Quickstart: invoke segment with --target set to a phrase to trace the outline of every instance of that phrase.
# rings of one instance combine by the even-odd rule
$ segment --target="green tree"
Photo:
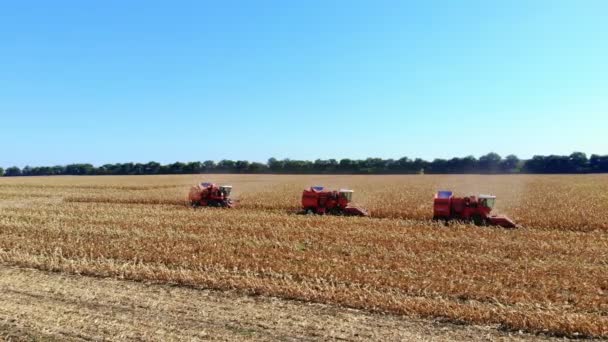
[[[342,172],[354,172],[356,167],[356,163],[352,160],[347,158],[340,160],[338,167]]]
[[[519,167],[520,161],[518,157],[512,154],[511,154],[507,156],[506,156],[504,160],[501,161],[501,163],[500,167],[502,172],[513,173],[511,172],[516,172],[518,167]]]
[[[502,159],[501,156],[493,152],[491,152],[479,158],[479,172],[486,173],[495,173],[500,171],[500,164]]]
[[[9,177],[16,176],[21,176],[21,171],[19,167],[13,166],[14,167],[10,167],[5,170],[5,176],[11,176]]]
[[[181,162],[176,162],[169,165],[168,164],[169,172],[172,174],[183,174],[184,172],[184,168],[187,165]]]
[[[118,173],[118,174],[125,175],[129,175],[133,174],[135,165],[131,162],[127,163],[125,163],[119,164]]]
[[[58,165],[50,168],[50,171],[52,175],[61,175],[65,174],[65,167],[63,166]]]
[[[69,175],[88,175],[93,174],[94,169],[93,165],[89,164],[70,164],[66,166],[65,173]]]
[[[257,162],[253,162],[249,164],[248,168],[248,172],[253,173],[260,173],[264,172],[268,169],[267,165],[262,163]]]
[[[196,161],[198,162],[190,162],[185,165],[183,172],[187,174],[197,174],[201,172],[203,168],[201,162]]]
[[[161,164],[157,162],[151,161],[147,163],[146,163],[144,167],[144,170],[145,174],[158,174],[160,170]]]
[[[234,170],[235,166],[235,162],[231,160],[221,160],[217,165],[217,169],[224,172],[230,172]]]
[[[590,157],[589,162],[589,164],[591,172],[608,172],[608,155],[602,156],[594,154]]]
[[[216,163],[214,161],[210,160],[207,160],[203,162],[203,171],[208,173],[214,171],[216,167]]]
[[[279,173],[283,171],[285,163],[284,162],[284,161],[277,160],[276,158],[270,158],[267,163],[268,166],[271,171],[274,172]]]
[[[448,167],[448,161],[444,159],[438,158],[432,161],[429,166],[428,171],[430,173],[440,174],[443,173],[447,173]]]
[[[569,156],[570,166],[570,172],[580,173],[588,171],[589,161],[586,154],[581,152],[574,152]]]
[[[247,171],[250,163],[248,161],[240,160],[235,162],[234,167],[237,173],[243,173]]]
[[[4,176],[4,170],[1,166],[0,169],[0,177]]]
[[[32,168],[30,166],[26,165],[21,171],[21,175],[24,176],[31,176],[32,174]]]
[[[145,173],[145,164],[140,163],[136,163],[133,168],[132,174],[137,175],[144,175]]]

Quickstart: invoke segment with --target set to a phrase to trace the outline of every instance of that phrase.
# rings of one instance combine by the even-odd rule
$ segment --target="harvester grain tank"
[[[302,196],[302,207],[305,213],[316,214],[329,214],[336,215],[359,216],[369,216],[368,212],[362,208],[351,204],[352,198],[354,191],[349,189],[331,190],[327,190],[321,186],[314,186],[304,190]]]
[[[233,202],[229,197],[232,190],[232,185],[223,185],[219,186],[212,183],[204,182],[192,187],[188,195],[189,202],[192,207],[220,207],[233,208]]]
[[[488,225],[500,226],[506,228],[516,228],[517,226],[512,220],[505,216],[501,215],[490,215],[497,196],[485,195],[461,197],[454,197],[452,191],[438,191],[434,199],[434,220],[456,220],[472,222],[477,225],[483,226]]]

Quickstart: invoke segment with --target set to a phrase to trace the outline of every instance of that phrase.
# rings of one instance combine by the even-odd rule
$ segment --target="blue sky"
[[[608,19],[608,1],[286,1],[57,1],[7,1],[0,3],[0,134],[1,145],[0,166],[49,165],[82,162],[92,163],[239,159],[263,161],[270,157],[298,159],[387,157],[420,157],[427,159],[484,154],[491,151],[504,155],[514,153],[525,159],[535,154],[568,154],[573,151],[608,154]]]

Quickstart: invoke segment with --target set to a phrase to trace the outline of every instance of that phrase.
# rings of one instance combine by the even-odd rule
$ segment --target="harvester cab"
[[[352,197],[354,192],[353,190],[344,189],[340,189],[339,191],[339,195],[347,201],[347,203],[350,203],[352,201]]]
[[[230,185],[223,185],[219,187],[220,192],[222,192],[226,197],[230,196],[231,192],[233,187]]]
[[[337,215],[360,216],[369,216],[368,212],[364,209],[350,204],[351,203],[354,191],[349,189],[341,189],[337,191],[333,190],[327,190],[322,186],[314,186],[304,190],[302,196],[302,204],[303,212],[313,214],[330,214]]]
[[[207,182],[203,182],[198,185],[192,187],[189,193],[188,200],[192,207],[222,207],[233,208],[233,202],[229,197],[232,190],[232,185],[224,185],[218,186],[215,184]]]
[[[488,195],[481,195],[481,194],[478,196],[479,200],[479,204],[491,210],[494,206],[496,198],[496,196]]]
[[[438,191],[434,199],[434,213],[433,218],[436,220],[455,220],[471,222],[479,226],[491,225],[500,226],[506,228],[516,228],[517,226],[512,220],[505,216],[501,215],[489,215],[495,204],[496,196],[490,195],[485,195],[462,197],[454,197],[452,191]]]

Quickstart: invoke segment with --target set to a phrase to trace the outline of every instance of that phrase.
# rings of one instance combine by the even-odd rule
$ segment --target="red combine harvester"
[[[204,182],[191,188],[189,195],[189,202],[192,207],[198,207],[202,206],[213,207],[222,207],[233,208],[233,202],[229,197],[233,186],[227,185],[217,186],[216,184]]]
[[[492,225],[499,226],[506,228],[516,228],[517,226],[512,220],[505,216],[499,215],[489,215],[494,205],[496,197],[489,195],[470,196],[462,198],[452,196],[452,191],[438,191],[434,199],[434,220],[455,220],[468,221],[480,226]]]
[[[368,212],[364,209],[356,206],[351,206],[350,203],[352,199],[353,191],[346,189],[341,189],[338,191],[326,190],[321,186],[312,186],[311,188],[303,191],[302,198],[302,206],[305,213],[314,214],[329,214],[336,215],[359,216],[369,216]]]

